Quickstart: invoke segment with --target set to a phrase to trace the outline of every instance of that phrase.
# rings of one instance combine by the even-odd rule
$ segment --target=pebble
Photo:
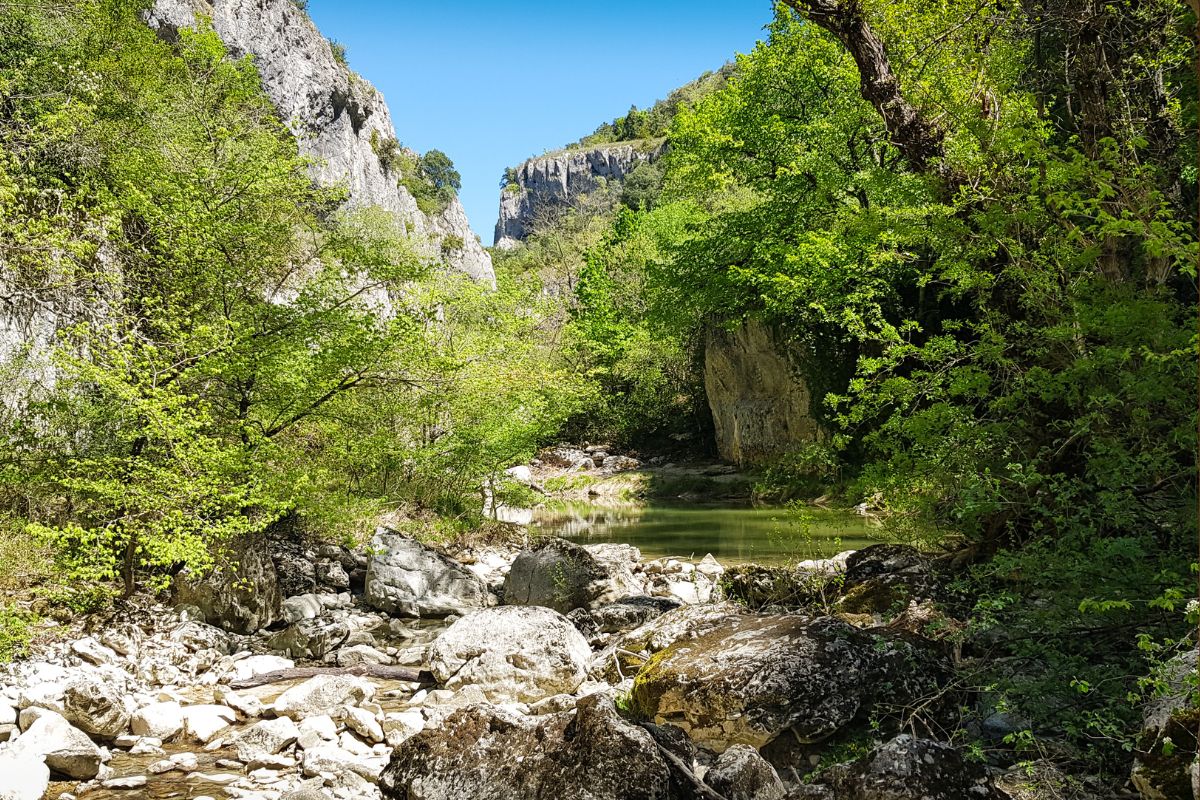
[[[128,790],[146,787],[148,780],[146,776],[130,776],[128,777],[113,778],[102,782],[102,786],[107,789],[122,790]]]

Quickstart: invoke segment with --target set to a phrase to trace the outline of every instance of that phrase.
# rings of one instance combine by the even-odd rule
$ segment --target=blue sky
[[[643,108],[707,70],[716,69],[736,52],[749,52],[771,18],[771,0],[612,0],[602,3],[537,1],[501,3],[476,0],[399,0],[309,0],[309,13],[325,35],[346,45],[351,66],[385,93],[401,142],[417,150],[441,149],[453,159],[463,177],[462,199],[475,231],[490,245],[498,208],[500,177],[504,168],[589,134],[600,123],[624,114],[632,103]]]

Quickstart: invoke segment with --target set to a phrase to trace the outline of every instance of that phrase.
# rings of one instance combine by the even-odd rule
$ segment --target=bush
[[[35,620],[31,615],[11,605],[0,607],[0,663],[7,663],[26,654],[32,637],[32,626]]]

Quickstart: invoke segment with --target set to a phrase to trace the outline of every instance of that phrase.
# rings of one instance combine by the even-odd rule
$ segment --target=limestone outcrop
[[[400,177],[381,155],[397,137],[388,106],[379,90],[338,60],[333,48],[297,3],[286,0],[158,0],[148,14],[148,23],[169,35],[174,30],[195,25],[197,13],[211,19],[214,30],[234,55],[252,55],[265,90],[296,137],[302,153],[313,158],[313,178],[323,185],[345,183],[353,206],[377,206],[398,215],[418,237],[427,237],[431,256],[442,255],[451,267],[478,280],[493,281],[492,260],[471,231],[461,203],[455,198],[440,214],[424,215],[410,193],[398,183]]]
[[[568,150],[527,160],[514,170],[515,181],[501,190],[499,217],[495,231],[494,244],[501,248],[509,248],[528,237],[539,225],[551,221],[554,215],[569,207],[573,203],[604,188],[620,184],[639,164],[656,161],[666,150],[665,143],[621,142],[584,149]]]
[[[796,368],[796,360],[766,325],[755,320],[749,320],[732,330],[711,328],[706,339],[704,381],[708,402],[713,418],[717,448],[722,458],[740,465],[760,464],[823,438],[824,431],[812,411],[821,398],[814,398],[809,387]]]

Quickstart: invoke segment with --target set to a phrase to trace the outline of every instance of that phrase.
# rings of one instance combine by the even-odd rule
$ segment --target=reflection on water
[[[799,512],[786,509],[716,506],[694,504],[604,507],[586,503],[560,502],[541,507],[534,513],[533,530],[544,535],[554,535],[584,544],[606,542],[628,543],[639,547],[646,558],[669,556],[698,559],[710,552],[723,563],[753,562],[773,563],[831,556],[843,550],[857,549],[876,542],[870,521],[851,512],[809,508]]]

